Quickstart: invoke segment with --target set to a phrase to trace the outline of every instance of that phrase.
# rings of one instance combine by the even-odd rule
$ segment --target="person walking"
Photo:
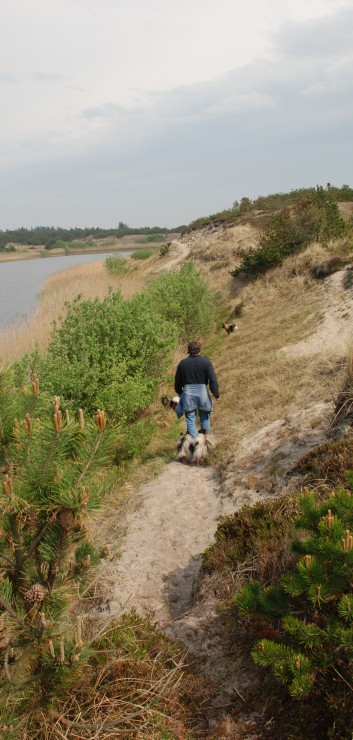
[[[174,387],[180,399],[175,412],[180,419],[185,413],[187,432],[195,439],[198,434],[196,423],[198,411],[202,433],[210,433],[210,416],[212,409],[212,402],[209,390],[216,399],[220,397],[218,381],[211,360],[201,355],[201,343],[196,340],[188,342],[188,357],[180,361],[176,369]]]

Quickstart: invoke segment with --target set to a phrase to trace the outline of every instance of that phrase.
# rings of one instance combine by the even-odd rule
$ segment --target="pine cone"
[[[39,602],[43,601],[48,591],[44,586],[38,583],[36,583],[31,586],[29,590],[24,593],[25,600],[32,602]]]

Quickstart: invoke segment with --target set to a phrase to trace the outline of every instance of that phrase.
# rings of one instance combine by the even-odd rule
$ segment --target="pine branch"
[[[95,446],[84,468],[79,476],[79,477],[74,487],[76,489],[86,474],[89,468],[93,462],[95,456],[97,452],[102,439],[103,433],[104,432],[100,431],[97,438]]]
[[[35,549],[44,535],[46,531],[47,531],[54,521],[57,515],[57,511],[55,511],[45,524],[39,531],[29,547],[28,547],[26,552],[22,554],[21,565],[22,568],[24,562],[29,559],[35,550]]]
[[[0,596],[0,606],[12,616],[19,624],[23,625],[23,620],[18,617],[18,616],[12,607]]]
[[[4,658],[3,667],[5,675],[9,683],[12,684],[12,679],[9,671],[9,667],[8,663],[10,650],[10,643],[7,647]]]
[[[41,480],[48,466],[52,459],[55,447],[55,444],[57,440],[57,433],[55,433],[49,448],[47,457],[44,463],[43,464],[41,469],[35,482],[39,487]]]
[[[13,561],[12,561],[6,556],[2,553],[0,553],[0,557],[4,559],[7,562],[13,567],[14,567],[14,565]]]

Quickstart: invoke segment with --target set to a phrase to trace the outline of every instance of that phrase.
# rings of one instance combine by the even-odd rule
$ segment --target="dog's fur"
[[[192,453],[194,440],[192,436],[187,433],[182,433],[178,442],[176,446],[177,452],[177,460],[183,462],[183,461],[187,462],[191,462],[192,458]]]
[[[178,397],[177,395],[172,398],[170,400],[170,398],[166,396],[162,396],[161,401],[164,406],[172,409],[175,410],[179,402],[179,395]]]
[[[200,431],[195,439],[190,435],[188,433],[182,434],[177,444],[177,460],[188,462],[198,465],[206,460],[209,452],[213,446],[213,442],[209,435],[202,431]]]
[[[201,430],[195,440],[188,432],[181,434],[176,446],[177,452],[177,460],[179,461],[199,464],[207,459],[208,453],[213,447],[212,437]],[[162,396],[161,401],[164,406],[175,410],[179,402],[179,396],[174,396],[172,399],[167,396]]]
[[[235,331],[238,330],[238,326],[236,323],[228,324],[224,322],[222,325],[222,329],[223,327],[226,331],[228,335],[228,336]]]

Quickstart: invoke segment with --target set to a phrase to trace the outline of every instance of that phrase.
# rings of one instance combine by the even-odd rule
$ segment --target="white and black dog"
[[[177,452],[177,459],[182,462],[190,462],[198,465],[206,460],[209,452],[212,450],[214,443],[212,440],[211,435],[205,433],[204,430],[200,430],[197,437],[194,438],[186,432],[181,434],[176,446]],[[180,399],[177,395],[170,399],[168,396],[162,396],[162,404],[166,407],[175,410],[177,407]]]
[[[162,396],[161,401],[164,406],[172,409],[175,410],[178,405],[180,399],[177,395],[175,396],[170,399],[170,398],[166,396]]]
[[[189,462],[198,465],[201,463],[206,461],[208,454],[213,449],[213,443],[208,435],[204,432],[200,431],[197,437],[193,438],[190,434],[186,433],[182,434],[181,435],[176,447],[177,449],[177,459],[182,462]]]

